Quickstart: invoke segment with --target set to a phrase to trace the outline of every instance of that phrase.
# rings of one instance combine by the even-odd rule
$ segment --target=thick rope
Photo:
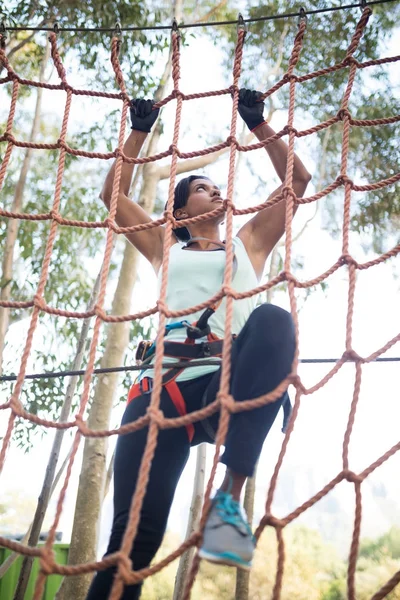
[[[74,89],[67,81],[66,72],[58,52],[56,33],[50,33],[51,56],[61,83],[55,85],[36,82],[22,78],[15,72],[7,59],[4,44],[0,42],[0,62],[8,74],[0,82],[11,86],[11,101],[5,131],[0,137],[6,148],[0,170],[0,189],[3,184],[13,147],[59,150],[59,160],[53,203],[48,213],[39,214],[15,213],[0,208],[0,217],[50,221],[50,229],[37,290],[33,298],[24,302],[0,302],[3,308],[32,308],[32,314],[15,386],[11,397],[0,409],[9,410],[9,420],[0,455],[0,470],[3,465],[16,418],[20,417],[42,426],[59,429],[75,428],[74,444],[47,541],[44,547],[32,548],[0,536],[0,545],[27,556],[39,557],[40,572],[36,582],[34,600],[41,599],[46,578],[49,574],[76,575],[116,566],[117,572],[110,598],[116,600],[121,597],[124,585],[137,583],[158,572],[190,548],[199,546],[210,505],[210,497],[221,449],[225,439],[231,414],[260,407],[278,399],[291,383],[296,389],[294,408],[268,490],[264,514],[255,532],[257,540],[266,526],[274,527],[277,538],[277,563],[273,599],[280,599],[284,580],[285,552],[283,529],[345,480],[355,486],[354,526],[349,555],[348,580],[348,599],[356,599],[355,577],[361,524],[362,502],[361,483],[375,470],[400,450],[400,442],[394,445],[360,473],[353,472],[350,467],[349,446],[357,412],[364,364],[375,360],[400,341],[400,333],[367,357],[360,356],[352,347],[352,329],[357,271],[369,269],[400,254],[400,244],[374,259],[364,263],[357,262],[350,252],[350,206],[353,193],[378,190],[400,181],[400,172],[380,181],[358,185],[347,175],[350,127],[384,126],[400,121],[400,115],[365,120],[353,119],[348,108],[357,70],[400,61],[400,56],[359,62],[354,57],[372,11],[366,6],[358,23],[344,58],[335,65],[301,76],[295,74],[304,40],[306,21],[301,19],[286,73],[278,82],[263,94],[264,100],[284,86],[289,86],[288,125],[268,139],[245,146],[239,144],[236,138],[237,104],[245,31],[239,27],[234,61],[232,86],[225,89],[186,95],[179,89],[180,69],[179,31],[172,31],[173,92],[157,106],[176,101],[176,116],[172,143],[168,149],[149,157],[129,158],[122,151],[129,100],[118,58],[120,41],[114,37],[111,46],[111,60],[119,90],[113,93]],[[282,282],[287,282],[291,311],[298,340],[298,317],[295,290],[312,287],[325,280],[342,267],[348,270],[349,278],[345,349],[341,358],[319,381],[307,389],[298,374],[299,355],[297,350],[291,372],[273,391],[238,403],[229,393],[232,313],[234,300],[247,298],[271,288]],[[82,565],[60,565],[55,562],[53,545],[81,436],[105,437],[130,433],[148,426],[147,441],[131,506],[129,520],[120,550],[101,560]],[[220,410],[220,416],[211,475],[208,481],[199,529],[164,560],[136,572],[128,556],[137,533],[140,513],[160,429],[178,428],[210,416]],[[166,303],[169,256],[174,228],[178,226],[172,212],[178,160],[209,154],[229,147],[229,166],[227,194],[224,204],[207,214],[178,222],[180,226],[202,221],[223,213],[226,221],[226,265],[222,288],[207,301],[183,310],[171,311]],[[319,390],[350,361],[355,363],[355,379],[352,401],[342,447],[342,470],[319,491],[285,517],[278,519],[271,512],[279,474],[301,405],[302,398]],[[154,383],[150,405],[146,414],[135,422],[110,430],[93,430],[88,428],[84,418],[89,396],[100,330],[102,322],[120,322],[137,320],[158,312],[160,316],[156,346]],[[163,346],[166,318],[183,317],[204,308],[226,296],[226,318],[220,389],[217,398],[211,405],[182,417],[166,419],[159,408],[162,378]],[[76,417],[72,421],[60,423],[38,417],[25,410],[19,401],[40,312],[71,318],[96,317],[81,399]],[[160,297],[155,307],[129,315],[109,315],[103,308],[114,234],[145,230],[165,224],[165,234]],[[97,305],[90,311],[69,311],[48,305],[44,296],[54,242],[59,225],[107,229],[100,289]],[[284,270],[270,281],[245,293],[232,290],[233,220],[234,215],[251,214],[282,201],[286,203],[286,230]],[[292,223],[295,205],[315,202],[341,187],[344,187],[342,254],[325,272],[306,281],[300,281],[292,273]],[[104,221],[88,222],[63,218],[60,208],[60,199],[66,154],[106,160],[117,159],[109,215]],[[171,173],[166,210],[160,219],[145,224],[122,228],[116,225],[115,218],[122,163],[145,164],[171,156]],[[237,209],[233,202],[236,153],[260,149],[288,135],[288,151],[286,175],[281,193],[272,199],[249,208]],[[309,197],[297,198],[293,188],[295,140],[318,132],[342,122],[342,151],[340,175],[323,190]],[[70,147],[66,140],[70,107],[73,94],[100,97],[122,102],[121,120],[117,149],[108,153],[88,152]],[[65,91],[66,97],[64,115],[59,139],[51,144],[29,143],[16,139],[12,132],[20,85]],[[194,152],[180,152],[178,145],[183,101],[227,94],[233,95],[230,131],[226,141]],[[301,132],[295,128],[296,85],[347,68],[348,78],[338,114]],[[184,600],[188,600],[200,561],[196,553],[185,587]],[[373,596],[373,600],[384,598],[400,581],[397,573]]]
[[[131,569],[129,554],[136,536],[140,513],[149,477],[151,465],[157,443],[159,427],[158,423],[163,419],[163,415],[159,408],[162,386],[162,366],[166,318],[164,310],[168,279],[169,253],[173,240],[172,220],[168,218],[165,231],[160,296],[158,304],[160,315],[156,344],[153,387],[150,405],[147,412],[150,419],[147,440],[140,467],[136,488],[132,500],[129,519],[122,543],[121,550],[122,559],[119,563],[118,571],[110,596],[111,600],[117,600],[123,592],[124,583],[128,582]],[[172,153],[171,168],[166,215],[172,214],[178,157],[176,152],[179,136],[182,107],[182,99],[179,89],[180,70],[179,41],[179,34],[173,30],[172,37],[172,75],[174,87],[173,93],[177,101],[172,147]]]

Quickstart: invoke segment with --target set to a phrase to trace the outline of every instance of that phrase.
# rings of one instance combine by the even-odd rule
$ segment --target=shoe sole
[[[238,558],[230,557],[217,554],[210,553],[202,549],[199,552],[199,557],[213,563],[218,564],[222,564],[228,566],[236,567],[247,571],[251,571],[252,563],[242,561]]]

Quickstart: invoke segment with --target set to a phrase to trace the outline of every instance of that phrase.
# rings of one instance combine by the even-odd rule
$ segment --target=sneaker
[[[199,552],[200,557],[212,562],[238,567],[250,571],[255,545],[255,540],[250,527],[245,517],[239,502],[235,501],[229,493],[222,491],[218,491],[214,499],[206,522],[204,531],[203,544]]]

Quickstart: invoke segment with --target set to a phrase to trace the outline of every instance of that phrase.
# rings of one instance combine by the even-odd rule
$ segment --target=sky
[[[318,490],[341,470],[341,445],[352,395],[355,365],[346,365],[323,389],[313,395],[304,397],[299,417],[288,451],[284,468],[294,473],[310,467],[315,473],[314,490],[305,482],[299,489],[304,501]],[[398,377],[398,363],[376,363],[364,366],[360,402],[350,449],[350,469],[360,471],[398,441],[398,424],[400,420]],[[353,347],[363,357],[380,347],[400,331],[398,261],[393,260],[358,274],[355,301]],[[306,298],[304,292],[298,291],[300,357],[305,358],[340,357],[344,350],[348,284],[346,269],[342,268],[329,278],[327,290],[316,289]],[[2,495],[6,489],[34,499],[39,492],[50,446],[50,439],[44,439],[28,456],[12,446],[8,453],[6,466],[2,478]],[[341,240],[332,238],[322,227],[321,211],[319,211],[304,233],[293,245],[294,255],[302,257],[304,266],[298,277],[305,280],[323,272],[333,264],[341,254]],[[182,54],[182,88],[187,92],[224,87],[222,67],[216,60],[216,46],[202,41],[201,52],[193,39]],[[211,131],[219,131],[223,122],[227,128],[230,116],[231,99],[224,97],[185,103],[182,125],[185,136],[179,147],[184,151],[199,147],[196,130],[192,122],[207,122]],[[263,150],[248,158],[254,170],[266,180],[264,197],[256,198],[248,193],[257,186],[246,162],[241,163],[237,183],[237,201],[239,206],[254,205],[265,199],[277,182]],[[256,517],[261,516],[269,480],[282,442],[281,414],[264,446],[260,462],[257,484]],[[169,523],[170,529],[184,535],[193,474],[195,455],[194,450],[177,489]],[[139,280],[134,292],[132,312],[154,305],[156,297],[156,278],[149,264],[143,259],[140,264]],[[73,518],[73,508],[80,462],[77,457],[60,527],[67,541]],[[303,365],[298,369],[303,383],[311,387],[328,372],[332,365]],[[387,478],[387,484],[393,494],[400,492],[394,476],[400,465],[400,457],[396,454],[380,472]],[[359,262],[376,257],[371,249],[367,251],[359,236],[352,234],[350,241],[351,253]],[[227,177],[227,158],[207,169],[207,173],[222,187]],[[103,511],[99,553],[104,548],[111,512],[109,495]],[[304,223],[314,215],[314,204],[299,208],[294,231],[299,231]],[[305,140],[296,140],[296,148],[312,174],[314,165]],[[165,140],[171,140],[174,108],[171,103],[164,110]],[[391,525],[386,522],[364,523],[362,531],[366,534],[383,532]],[[74,99],[70,121],[77,129],[82,123],[82,105]],[[288,499],[273,504],[274,515],[282,516],[294,508]],[[351,484],[341,484],[340,494],[350,510],[353,502]],[[276,292],[273,302],[289,310],[288,292]],[[277,131],[286,123],[286,114],[280,112],[274,115],[271,125]],[[16,337],[26,335],[28,322],[23,321],[15,329]],[[113,424],[118,424],[124,407],[119,405],[113,413]],[[53,112],[53,96],[47,92],[44,99],[48,110]],[[398,343],[386,356],[400,356],[400,349]],[[211,466],[212,447],[208,449],[207,470]],[[213,61],[213,69],[209,68],[204,56]],[[224,472],[219,468],[216,486]],[[115,284],[110,282],[109,293],[110,298]],[[312,182],[306,195],[314,193]],[[5,421],[3,413],[0,417],[0,427]],[[243,219],[235,219],[238,228]],[[370,479],[380,476],[377,472]]]

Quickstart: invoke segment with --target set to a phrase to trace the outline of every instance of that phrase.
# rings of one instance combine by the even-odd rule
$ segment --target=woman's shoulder
[[[243,241],[240,237],[236,236],[234,236],[233,239],[233,244],[236,252],[237,251],[242,251],[246,253],[246,256],[248,253]]]
[[[174,239],[169,248],[169,252],[174,252],[179,251],[183,248],[184,244],[184,243],[175,239]]]
[[[237,235],[233,237],[233,243],[235,246],[239,246],[243,248],[244,248],[244,245],[242,240]]]
[[[243,269],[251,279],[253,282],[258,283],[258,278],[254,270],[254,267],[252,263],[246,247],[243,241],[240,237],[236,236],[233,239],[233,243],[235,254],[239,264],[239,270],[242,272]]]

